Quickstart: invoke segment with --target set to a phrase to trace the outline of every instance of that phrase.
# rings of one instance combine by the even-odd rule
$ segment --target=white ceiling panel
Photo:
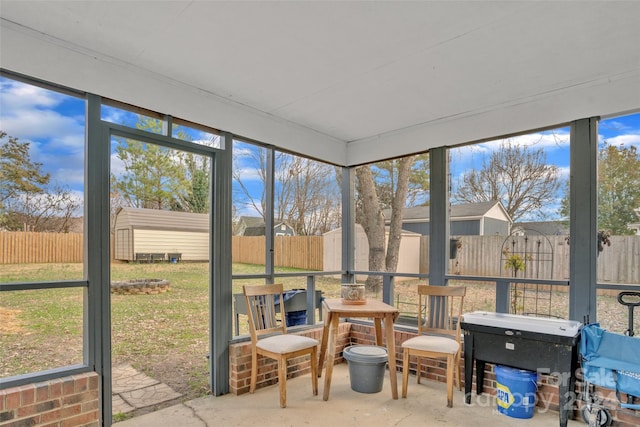
[[[640,25],[640,2],[530,2],[526,1],[324,2],[106,1],[1,1],[2,23],[0,65],[4,68],[159,111],[340,164],[354,164],[546,126],[594,115],[604,115],[640,108]]]

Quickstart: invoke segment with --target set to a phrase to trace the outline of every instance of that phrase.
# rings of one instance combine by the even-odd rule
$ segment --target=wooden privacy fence
[[[0,264],[51,263],[78,263],[83,261],[83,233],[77,233],[4,232],[0,232]],[[274,262],[277,267],[289,267],[321,271],[323,267],[323,238],[319,236],[301,236],[287,237],[277,236],[274,242]],[[265,264],[265,236],[233,236],[232,245],[233,262],[252,264]]]
[[[47,263],[73,263],[82,262],[83,234],[77,233],[0,232],[0,264]],[[514,238],[519,245],[524,237],[486,236],[462,236],[462,247],[458,250],[457,257],[450,261],[450,273],[459,275],[508,277],[513,273],[505,269],[506,260],[518,246],[511,245]],[[569,246],[564,236],[531,236],[529,244],[531,248],[523,257],[527,266],[525,270],[517,273],[517,277],[562,280],[569,279]],[[611,236],[611,246],[605,246],[598,256],[598,282],[640,284],[640,236]],[[324,268],[324,236],[295,236],[291,237],[277,236],[274,241],[274,262],[277,267],[289,267],[321,272]],[[265,236],[233,236],[232,245],[232,262],[265,265]],[[409,273],[429,273],[428,257],[429,236],[421,236],[419,250],[410,250],[400,253],[400,257],[418,257],[416,271],[402,271]],[[357,246],[356,251],[366,251],[365,244]],[[503,253],[506,247],[512,252]],[[542,242],[538,248],[537,239]]]
[[[83,244],[83,233],[52,233],[30,232],[0,232],[0,264],[46,263],[75,263],[82,262]]]
[[[274,240],[274,263],[276,267],[289,267],[315,271],[323,271],[323,236],[276,236]],[[232,256],[233,262],[251,264],[265,265],[265,236],[233,236],[232,241]]]

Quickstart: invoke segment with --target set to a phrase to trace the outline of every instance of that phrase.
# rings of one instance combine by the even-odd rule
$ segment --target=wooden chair
[[[461,390],[461,384],[460,353],[461,343],[459,319],[462,313],[462,309],[466,288],[459,287],[419,285],[418,290],[419,303],[418,308],[418,336],[402,342],[403,358],[402,396],[406,399],[410,357],[414,355],[417,359],[417,382],[420,383],[420,358],[425,357],[439,359],[446,358],[447,406],[453,407],[453,384],[455,372],[459,389]],[[452,323],[457,320],[456,326]]]
[[[281,408],[286,408],[286,393],[287,363],[288,359],[310,354],[310,358],[312,387],[313,395],[318,395],[317,378],[317,351],[318,341],[311,338],[286,333],[285,313],[283,307],[283,287],[282,284],[247,286],[243,287],[248,315],[252,345],[252,358],[250,388],[250,393],[255,392],[258,368],[257,357],[261,355],[278,361],[278,377],[280,397],[280,404]],[[280,308],[280,319],[276,318],[275,296],[279,296]]]

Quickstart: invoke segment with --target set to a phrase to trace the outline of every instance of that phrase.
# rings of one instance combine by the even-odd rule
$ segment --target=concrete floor
[[[254,394],[214,396],[189,401],[114,424],[118,427],[147,427],[170,426],[189,427],[240,426],[273,427],[294,426],[325,426],[329,427],[356,426],[396,426],[400,427],[429,426],[491,427],[506,426],[546,427],[559,425],[558,413],[537,408],[533,418],[527,419],[512,418],[497,412],[495,399],[485,395],[472,397],[472,405],[464,404],[464,393],[456,390],[453,408],[446,408],[446,384],[425,380],[417,385],[415,376],[410,376],[407,399],[392,400],[387,370],[382,391],[378,393],[364,394],[351,390],[347,364],[341,364],[334,367],[330,397],[326,402],[322,400],[324,374],[319,381],[319,396],[312,396],[310,375],[287,380],[287,408],[280,408],[277,385],[257,390]],[[580,421],[569,421],[569,427],[586,426]],[[401,375],[398,374],[398,392],[401,397]]]

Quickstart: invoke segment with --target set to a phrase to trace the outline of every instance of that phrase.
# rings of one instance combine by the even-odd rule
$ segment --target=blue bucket
[[[504,414],[513,418],[526,419],[533,417],[536,400],[537,380],[537,373],[531,371],[518,369],[500,365],[495,365],[496,383],[496,388],[497,406],[498,412]]]

